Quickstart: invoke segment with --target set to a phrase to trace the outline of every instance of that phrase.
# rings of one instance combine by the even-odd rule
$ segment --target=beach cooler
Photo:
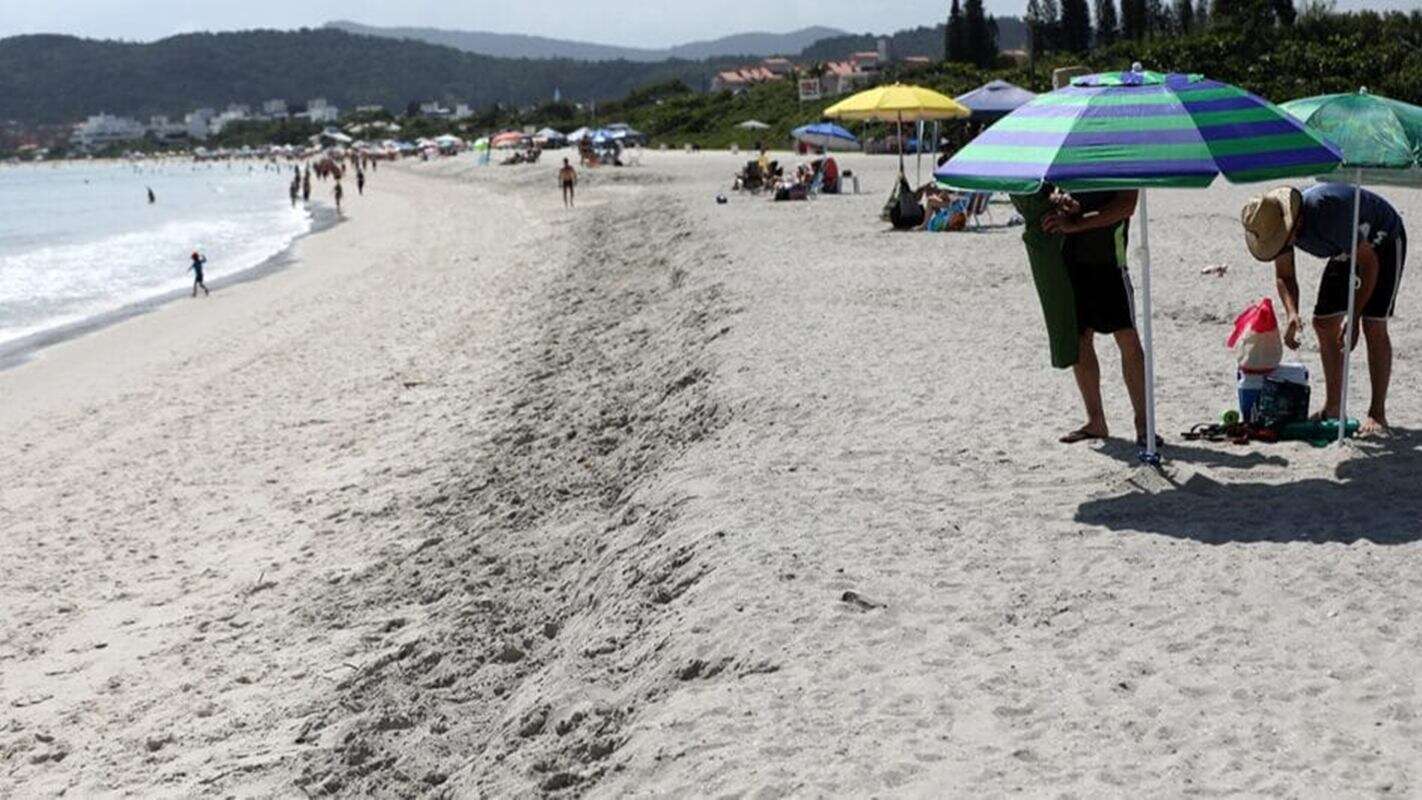
[[[1300,363],[1285,362],[1267,373],[1253,373],[1237,370],[1237,387],[1239,408],[1241,419],[1249,420],[1251,411],[1257,401],[1267,379],[1284,382],[1300,384],[1305,386],[1309,385],[1309,373],[1307,367]]]

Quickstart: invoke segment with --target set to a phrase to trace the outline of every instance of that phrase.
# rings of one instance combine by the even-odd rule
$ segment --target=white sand
[[[1017,228],[958,234],[889,234],[877,219],[894,160],[846,156],[867,194],[780,205],[741,196],[713,204],[742,155],[649,154],[646,166],[587,175],[576,211],[559,209],[553,161],[532,167],[480,169],[454,162],[380,169],[342,226],[300,242],[293,268],[73,339],[0,378],[0,681],[0,796],[504,796],[542,793],[651,796],[1408,797],[1421,793],[1422,508],[1417,501],[1421,298],[1403,281],[1390,418],[1401,435],[1345,448],[1180,444],[1177,432],[1230,406],[1232,361],[1222,342],[1238,309],[1273,290],[1270,270],[1247,259],[1235,219],[1249,188],[1152,193],[1160,415],[1169,460],[1165,479],[1137,470],[1133,443],[1059,446],[1055,437],[1081,421],[1070,373],[1052,370]],[[1118,436],[1132,430],[1112,344],[1101,340],[1109,416]],[[1409,220],[1422,220],[1422,192],[1387,191]],[[1360,347],[1353,408],[1366,409],[1368,392]],[[1199,276],[1202,265],[1230,263],[1224,279]],[[1319,267],[1310,261],[1302,279],[1310,303]],[[1322,384],[1313,344],[1302,355]]]

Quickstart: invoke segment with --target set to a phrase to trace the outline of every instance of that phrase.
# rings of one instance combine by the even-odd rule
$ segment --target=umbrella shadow
[[[1228,450],[1189,444],[1168,443],[1160,449],[1162,456],[1171,461],[1200,466],[1245,470],[1260,466],[1288,467],[1289,462],[1284,456],[1275,454],[1265,454],[1255,450],[1247,452],[1233,452]],[[1139,465],[1140,448],[1135,442],[1123,439],[1109,439],[1102,443],[1097,451],[1127,465]]]
[[[1211,544],[1238,543],[1350,543],[1362,540],[1380,544],[1403,544],[1422,540],[1422,504],[1417,501],[1416,480],[1422,473],[1422,454],[1416,434],[1407,431],[1390,439],[1355,444],[1357,454],[1336,466],[1333,479],[1310,478],[1288,483],[1223,483],[1198,473],[1159,492],[1130,491],[1122,495],[1089,500],[1078,507],[1074,520],[1115,530],[1152,533]],[[1177,448],[1172,447],[1163,454],[1178,460]]]

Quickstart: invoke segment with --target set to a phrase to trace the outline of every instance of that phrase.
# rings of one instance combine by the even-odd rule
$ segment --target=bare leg
[[[1364,434],[1375,434],[1387,432],[1388,426],[1386,411],[1386,402],[1392,367],[1392,346],[1386,320],[1362,320],[1362,330],[1367,343],[1367,352],[1372,396],[1367,418],[1363,423],[1360,432]]]
[[[1079,335],[1079,358],[1073,366],[1073,372],[1087,417],[1087,422],[1080,428],[1062,437],[1061,441],[1068,443],[1093,438],[1105,438],[1109,432],[1104,415],[1100,387],[1100,368],[1094,347],[1094,331],[1088,330]]]
[[[1139,440],[1144,438],[1146,431],[1145,374],[1145,365],[1144,352],[1136,329],[1127,329],[1114,332],[1114,337],[1121,354],[1122,371],[1123,377],[1133,409],[1136,433]]]
[[[1340,343],[1340,334],[1343,323],[1343,315],[1323,318],[1314,318],[1313,325],[1319,344],[1321,360],[1325,376],[1326,394],[1324,407],[1315,417],[1319,419],[1336,419],[1339,415],[1339,409],[1341,401],[1341,384],[1343,355]]]

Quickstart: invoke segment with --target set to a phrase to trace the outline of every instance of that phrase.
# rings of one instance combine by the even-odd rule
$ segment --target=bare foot
[[[1094,426],[1089,424],[1060,437],[1059,442],[1066,444],[1072,444],[1084,441],[1104,439],[1108,437],[1108,432],[1105,426]]]
[[[1391,433],[1385,417],[1380,416],[1369,415],[1360,426],[1358,434],[1361,437],[1386,437]]]

